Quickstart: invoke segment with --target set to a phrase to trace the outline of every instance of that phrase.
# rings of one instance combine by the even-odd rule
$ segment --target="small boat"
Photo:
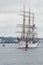
[[[25,11],[25,7],[24,5],[23,11],[19,11],[24,13],[20,14],[21,15],[23,16],[23,24],[18,24],[17,28],[18,26],[20,28],[21,27],[22,28],[22,32],[17,31],[19,32],[17,33],[21,33],[21,37],[19,38],[18,36],[18,47],[21,48],[32,48],[30,47],[34,48],[38,47],[39,41],[38,43],[37,37],[37,33],[35,31],[36,27],[34,21],[34,13],[32,12],[30,12],[30,8],[29,7],[29,11]],[[26,20],[25,22],[26,18],[28,18],[28,24],[26,24]],[[27,29],[27,30],[26,31],[26,29]]]
[[[4,47],[5,47],[5,44],[1,45]]]

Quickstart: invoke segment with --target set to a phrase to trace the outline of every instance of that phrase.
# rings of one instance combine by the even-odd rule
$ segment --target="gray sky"
[[[0,0],[0,36],[14,36],[18,35],[14,32],[16,32],[18,28],[15,26],[19,23],[22,23],[22,18],[19,14],[20,10],[23,10],[23,6],[25,3],[26,10],[28,10],[30,6],[32,12],[36,13],[35,14],[36,19],[35,17],[35,23],[38,29],[37,31],[38,33],[38,37],[43,37],[43,0]]]

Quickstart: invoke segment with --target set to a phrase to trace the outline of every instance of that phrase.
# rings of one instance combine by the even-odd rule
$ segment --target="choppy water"
[[[0,46],[0,65],[43,65],[43,43],[40,43],[39,46],[39,48],[35,48],[33,49],[31,48],[26,51],[24,50],[26,49],[19,49],[17,48],[17,44],[6,44],[4,48],[1,43]]]

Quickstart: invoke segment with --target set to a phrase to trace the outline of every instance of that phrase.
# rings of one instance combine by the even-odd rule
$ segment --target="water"
[[[43,65],[43,43],[40,43],[38,48],[33,48],[35,49],[31,48],[26,51],[24,50],[26,49],[19,49],[17,48],[17,44],[6,44],[4,48],[1,43],[0,46],[0,65]]]

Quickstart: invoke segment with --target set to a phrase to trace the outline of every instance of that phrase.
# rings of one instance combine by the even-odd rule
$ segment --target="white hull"
[[[28,48],[34,48],[38,47],[38,44],[40,43],[31,44],[33,43],[28,43]],[[25,48],[26,47],[26,43],[24,42],[19,42],[21,43],[17,43],[19,44],[19,48]]]

